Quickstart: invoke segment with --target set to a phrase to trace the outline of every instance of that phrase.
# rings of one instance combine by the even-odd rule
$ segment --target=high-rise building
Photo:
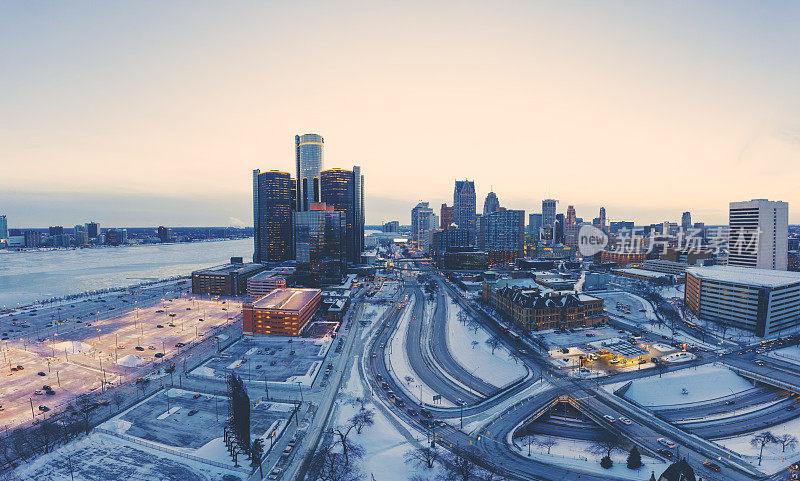
[[[634,227],[634,222],[626,221],[618,221],[614,222],[609,222],[609,230],[611,234],[624,233],[629,236],[633,233]]]
[[[355,246],[358,257],[354,262],[360,262],[360,256],[363,252],[365,248],[365,236],[364,232],[365,220],[365,181],[364,176],[361,172],[361,166],[353,166],[354,186],[355,210],[354,226]]]
[[[7,219],[6,215],[0,215],[0,240],[9,238],[8,237],[8,230]]]
[[[383,224],[383,230],[381,230],[385,233],[399,233],[399,221],[390,221]]]
[[[85,225],[76,225],[74,228],[74,242],[76,246],[81,246],[89,244],[89,238],[86,229]]]
[[[564,244],[565,239],[564,228],[565,220],[563,214],[559,213],[560,214],[556,214],[556,221],[553,230],[553,239],[556,244]]]
[[[553,228],[555,223],[556,208],[557,200],[553,199],[546,199],[542,201],[542,227],[548,227]]]
[[[601,206],[599,212],[599,222],[600,226],[599,227],[602,231],[606,232],[607,231],[606,224],[606,212],[605,208]]]
[[[48,230],[48,235],[50,236],[63,235],[64,231],[63,226],[50,226]]]
[[[295,136],[295,146],[297,181],[297,211],[309,211],[311,203],[320,202],[320,174],[324,167],[324,138],[317,134],[304,134]]]
[[[173,236],[172,229],[164,226],[159,226],[157,229],[157,234],[159,238],[160,242],[165,243],[172,242]]]
[[[525,223],[523,210],[499,210],[482,216],[486,221],[486,248],[488,252],[490,265],[502,264],[510,262],[524,254],[524,231]]]
[[[312,203],[309,210],[294,213],[297,274],[308,283],[316,284],[321,283],[339,283],[346,270],[345,236],[346,226],[345,215],[322,203]]]
[[[419,243],[421,234],[425,231],[430,230],[430,220],[433,215],[433,211],[429,206],[429,202],[420,202],[411,210],[411,235],[413,243]]]
[[[440,228],[444,230],[448,229],[454,221],[453,207],[443,203],[440,208]]]
[[[681,227],[682,229],[685,233],[691,230],[692,226],[691,213],[688,211],[684,212],[683,213],[681,219]]]
[[[127,243],[127,229],[109,228],[105,234],[105,244],[113,246],[123,245]]]
[[[536,236],[538,236],[541,229],[543,225],[542,218],[542,214],[536,213],[530,213],[528,221],[528,232]]]
[[[788,203],[779,201],[774,202],[763,199],[755,199],[751,201],[731,202],[729,216],[728,265],[735,266],[777,270],[786,270],[788,259]]]
[[[473,240],[477,232],[476,213],[476,197],[474,181],[465,180],[455,182],[454,194],[453,211],[454,222],[460,227],[466,229],[472,233]]]
[[[93,222],[86,223],[85,226],[86,231],[89,238],[92,239],[97,238],[99,234],[99,224],[92,221]]]
[[[358,190],[358,186],[361,182],[361,176],[354,171],[336,168],[322,171],[320,175],[321,193],[321,201],[344,215],[346,224],[345,233],[345,249],[347,260],[353,263],[358,263],[363,249],[363,214],[361,210],[362,203],[360,198],[361,194]]]
[[[497,196],[494,192],[489,192],[486,197],[484,202],[483,211],[484,215],[491,213],[496,212],[500,209],[500,204],[499,200]]]
[[[281,262],[294,258],[294,241],[292,191],[292,184],[290,174],[286,172],[274,171],[262,172],[256,168],[253,172],[254,243],[254,250],[253,261],[257,263],[270,262]]]
[[[565,221],[565,225],[576,225],[577,223],[576,211],[573,205],[569,205],[567,209],[567,211]]]

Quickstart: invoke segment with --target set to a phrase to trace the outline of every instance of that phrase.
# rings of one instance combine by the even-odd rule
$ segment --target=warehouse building
[[[230,263],[192,272],[192,293],[198,295],[207,295],[231,297],[245,295],[247,287],[247,279],[266,269],[264,265],[256,263],[243,263],[242,257],[232,257]]]
[[[311,319],[319,306],[322,297],[320,289],[307,289],[290,288],[286,289],[275,289],[267,295],[252,302],[243,303],[243,334],[252,336],[261,335],[298,336],[305,326]]]

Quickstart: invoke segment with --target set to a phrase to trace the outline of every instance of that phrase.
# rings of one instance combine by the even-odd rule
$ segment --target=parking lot
[[[222,444],[223,430],[227,417],[227,397],[223,395],[214,396],[174,388],[162,391],[103,424],[101,428],[170,446],[185,448],[192,454],[217,458],[214,454]],[[278,421],[288,419],[294,406],[280,403],[260,402],[255,395],[251,393],[251,437],[260,437],[276,426]]]
[[[245,380],[275,383],[285,383],[310,385],[315,375],[321,368],[328,349],[331,344],[330,339],[313,339],[293,337],[270,336],[268,337],[245,337],[230,346],[219,355],[214,357],[191,372],[192,375],[222,379],[230,372],[235,371]]]
[[[94,322],[71,320],[60,326],[63,330],[40,342],[28,338],[6,340],[0,344],[5,376],[0,393],[0,404],[4,409],[0,414],[0,425],[13,426],[32,419],[31,404],[36,417],[44,417],[37,407],[43,405],[52,410],[81,394],[100,389],[103,381],[113,384],[120,380],[128,381],[154,369],[164,360],[179,354],[193,342],[205,336],[212,335],[239,315],[241,308],[239,302],[178,298],[164,301],[146,308],[136,308],[113,317]],[[51,385],[53,395],[47,394],[42,385]],[[16,370],[16,366],[23,366],[23,370]],[[35,394],[38,389],[44,394]]]

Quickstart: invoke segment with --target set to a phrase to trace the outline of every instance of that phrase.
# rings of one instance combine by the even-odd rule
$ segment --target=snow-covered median
[[[463,311],[460,306],[448,298],[447,307],[447,340],[447,346],[455,360],[467,370],[488,383],[501,388],[525,376],[527,371],[523,363],[519,360],[513,360],[508,350],[501,344],[494,349],[486,343],[490,339],[495,339],[492,335],[477,324],[473,327],[459,321],[459,313]]]

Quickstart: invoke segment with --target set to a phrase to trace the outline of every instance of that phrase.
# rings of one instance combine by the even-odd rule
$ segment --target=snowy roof
[[[651,271],[642,269],[634,268],[621,268],[617,269],[612,269],[612,272],[617,272],[624,273],[646,277],[653,278],[660,278],[669,277],[669,275],[665,273]]]
[[[800,272],[794,272],[740,267],[730,266],[715,265],[711,266],[693,266],[686,269],[687,273],[697,278],[737,284],[753,286],[768,287],[777,287],[800,283]]]
[[[601,350],[607,351],[617,356],[623,357],[627,359],[643,356],[648,354],[648,351],[621,339],[616,338],[606,340],[593,342],[588,344]]]

